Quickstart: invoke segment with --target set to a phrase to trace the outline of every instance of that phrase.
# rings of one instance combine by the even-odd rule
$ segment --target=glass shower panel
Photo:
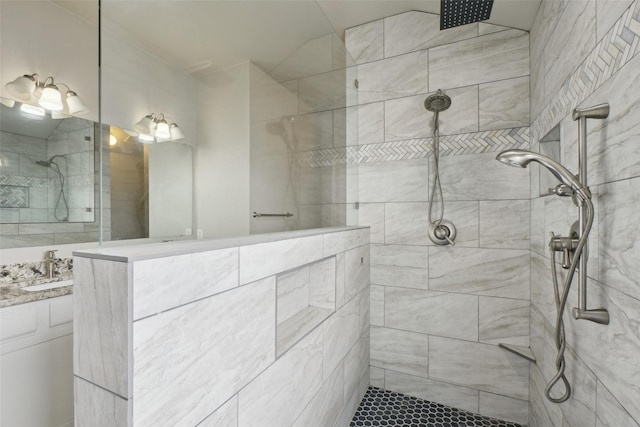
[[[356,154],[357,136],[357,111],[351,105],[357,104],[356,83],[356,68],[342,41],[332,32],[305,43],[269,72],[256,70],[251,79],[251,233],[258,233],[353,224],[357,223],[357,170]]]

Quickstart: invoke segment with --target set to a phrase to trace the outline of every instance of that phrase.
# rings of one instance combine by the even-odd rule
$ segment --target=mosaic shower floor
[[[350,426],[355,427],[363,426],[370,427],[384,426],[389,427],[459,427],[463,426],[472,427],[480,426],[485,427],[522,427],[518,424],[482,416],[436,403],[373,387],[369,387],[352,420]]]

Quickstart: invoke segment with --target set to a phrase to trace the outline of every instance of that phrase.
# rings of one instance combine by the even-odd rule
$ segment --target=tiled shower
[[[471,24],[439,36],[437,16],[415,11],[393,16],[346,30],[346,45],[358,63],[358,225],[371,225],[371,385],[532,426],[636,425],[640,417],[637,356],[640,339],[637,326],[639,307],[636,265],[639,259],[634,232],[637,223],[632,207],[638,198],[638,92],[635,87],[640,71],[635,56],[640,49],[640,6],[637,1],[543,1],[530,33],[483,24]],[[574,395],[565,404],[553,404],[544,398],[544,388],[555,372],[555,314],[547,245],[550,231],[565,236],[578,213],[569,199],[540,195],[540,168],[510,169],[494,160],[496,153],[509,148],[540,150],[538,142],[558,124],[562,136],[561,159],[571,170],[577,171],[577,124],[571,120],[571,109],[609,102],[612,112],[607,120],[589,124],[589,181],[596,205],[596,225],[590,239],[588,293],[592,307],[607,307],[612,317],[609,326],[571,319],[567,309],[567,368]],[[427,235],[428,190],[432,177],[430,145],[432,116],[421,106],[427,94],[443,89],[452,99],[451,108],[441,114],[441,150],[440,171],[445,203],[445,217],[456,224],[459,234],[454,247],[433,246]],[[498,342],[531,347],[538,363],[529,363],[497,347]],[[575,307],[577,295],[574,287],[569,304]]]
[[[358,140],[359,224],[371,226],[371,385],[522,424],[527,422],[529,363],[498,347],[498,342],[529,346],[529,176],[526,172],[502,166],[494,160],[496,153],[507,148],[529,148],[529,34],[523,31],[479,23],[439,32],[439,16],[420,12],[409,12],[346,30],[346,45],[358,62]],[[433,117],[422,105],[427,94],[442,88],[452,99],[451,107],[440,114],[441,128],[440,176],[443,188],[445,216],[459,229],[455,247],[436,246],[429,240],[427,216],[430,182],[433,178],[431,145]]]

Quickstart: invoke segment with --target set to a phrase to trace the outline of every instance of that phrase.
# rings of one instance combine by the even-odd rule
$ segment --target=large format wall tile
[[[556,95],[565,80],[583,61],[596,46],[595,0],[568,0],[561,16],[543,51],[545,66],[545,95],[549,99]]]
[[[131,362],[132,356],[128,347],[131,337],[129,324],[132,319],[132,307],[128,298],[131,293],[131,271],[130,264],[75,257],[74,262],[74,358],[73,374],[127,399],[132,396],[132,386],[127,368]]]
[[[340,364],[323,384],[317,394],[292,425],[294,427],[320,427],[333,426],[337,419],[344,404],[344,369],[343,364]]]
[[[345,32],[345,41],[346,47],[351,56],[356,63],[360,64],[377,60],[382,59],[384,54],[383,37],[384,28],[383,27],[383,20],[378,20],[366,24],[346,29]]]
[[[135,320],[233,288],[238,286],[238,248],[232,248],[163,258],[158,258],[137,262],[133,271],[133,297],[136,302],[133,308]],[[176,271],[182,272],[177,276]]]
[[[370,349],[370,338],[368,334],[358,340],[344,358],[344,396],[351,396],[357,393],[360,382],[363,376],[369,377]]]
[[[275,361],[275,278],[272,277],[216,296],[211,297],[135,322],[133,326],[133,375],[136,380],[133,385],[136,404],[133,411],[134,423],[153,425],[182,422],[192,424],[201,420]],[[255,405],[259,405],[259,399],[255,398]],[[234,313],[233,318],[229,318],[228,313]],[[243,391],[254,390],[250,386]],[[216,365],[215,371],[209,368]]]
[[[482,297],[479,297],[479,341],[490,344],[497,344],[502,343],[518,345],[529,347],[529,319],[530,305],[529,301],[522,300],[488,297]]]
[[[474,295],[468,295],[420,290],[386,287],[385,292],[385,326],[392,328],[472,341],[478,341],[478,297]]]
[[[352,108],[357,108],[357,144],[362,145],[366,144],[379,143],[384,141],[384,102],[378,102],[354,107]]]
[[[358,229],[334,233],[324,234],[324,256],[326,257],[350,250],[369,243],[369,230],[365,228]]]
[[[384,326],[384,294],[385,296],[384,286],[370,285],[370,324],[377,326]]]
[[[524,425],[528,423],[529,403],[527,400],[516,399],[491,393],[479,392],[479,413],[485,416],[515,422]]]
[[[529,175],[528,171],[518,168],[510,167],[495,160],[496,153],[486,153],[482,154],[469,154],[453,156],[443,156],[440,160],[440,177],[445,200],[487,200],[528,199],[530,190]],[[430,182],[434,178],[430,177]]]
[[[238,399],[237,395],[235,395],[214,412],[199,424],[198,427],[238,427]]]
[[[431,336],[429,340],[429,378],[439,380],[446,381],[484,391],[505,395],[524,400],[528,400],[529,378],[529,362],[496,346]]]
[[[527,32],[512,29],[429,49],[429,87],[447,89],[529,75],[529,36]]]
[[[392,244],[425,245],[429,244],[428,231],[429,224],[427,214],[428,206],[428,202],[416,202],[412,203],[389,203],[385,204],[385,243]]]
[[[422,334],[380,327],[372,327],[370,332],[371,342],[371,347],[370,354],[372,366],[420,376],[427,378],[428,372],[429,337]]]
[[[346,302],[358,294],[370,284],[370,250],[369,245],[365,245],[345,252],[345,286],[344,297]]]
[[[335,296],[336,280],[336,260],[334,256],[313,264],[309,266],[309,306],[318,307],[333,310],[335,310],[336,300]]]
[[[81,427],[106,426],[128,426],[129,413],[130,409],[130,401],[126,400],[121,397],[76,376],[74,379],[74,392],[75,396],[74,415],[74,426]]]
[[[240,247],[239,252],[240,271],[239,276],[241,285],[302,265],[321,259],[323,255],[324,240],[323,236],[311,236],[313,237],[298,238]]]
[[[384,243],[384,212],[385,208],[384,203],[360,203],[358,209],[358,224],[364,226],[370,227],[371,234],[370,239],[370,243]]]
[[[342,361],[352,347],[357,341],[360,335],[360,302],[358,298],[353,298],[334,314],[325,321],[322,326],[324,338],[322,353],[322,369],[325,380]]]
[[[358,95],[358,103],[363,104],[428,92],[428,80],[427,51],[417,52],[369,63],[358,66],[358,80],[359,84]]]
[[[440,31],[440,16],[436,14],[414,11],[404,13],[384,18],[384,55],[388,57],[450,43],[456,41],[476,37],[478,33],[478,24],[471,24],[455,27],[444,31]]]
[[[427,289],[428,287],[428,248],[424,246],[392,245],[371,245],[371,283],[379,285]]]
[[[637,144],[637,136],[640,131],[640,98],[636,95],[640,90],[640,81],[637,70],[640,66],[640,55],[637,55],[615,75],[605,83],[592,95],[580,103],[579,107],[586,107],[606,102],[610,104],[610,110],[609,117],[604,120],[592,120],[588,123],[587,148],[588,176],[590,185],[592,185],[640,176],[640,166],[636,160],[640,151]],[[565,138],[563,142],[566,156],[571,157],[577,167],[577,135],[578,125],[573,121],[569,130],[569,135],[565,132]]]
[[[238,417],[240,426],[247,427],[254,426],[258,427],[267,426],[290,426],[316,394],[322,385],[322,351],[323,343],[322,330],[317,328],[256,378],[239,393],[239,407]],[[293,372],[300,373],[292,376]],[[332,371],[327,373],[328,378]]]
[[[429,159],[406,160],[390,162],[364,163],[359,165],[359,202],[365,202],[420,201],[427,200],[429,192],[428,188],[429,174]]]
[[[597,384],[597,406],[596,404],[597,427],[613,427],[618,426],[639,427],[640,425],[638,422],[633,420],[629,414],[606,388],[600,381]]]
[[[432,88],[432,93],[401,98],[385,101],[385,141],[390,141],[406,139],[429,137],[433,135],[433,113],[425,109],[424,103],[427,96],[433,94],[437,88]],[[461,88],[447,90],[446,94],[451,98],[451,107],[439,115],[440,135],[447,135],[474,132],[478,132],[478,85]]]
[[[530,245],[530,224],[526,219],[530,216],[531,204],[530,200],[511,200],[509,201],[480,201],[479,205],[480,209],[480,239],[479,246],[486,248],[496,248],[529,249]]]
[[[478,413],[478,398],[479,392],[473,389],[457,386],[446,382],[438,381],[397,372],[390,370],[385,370],[384,383],[386,389],[450,406]]]
[[[600,41],[604,36],[616,22],[619,18],[630,6],[633,2],[633,0],[596,0],[597,34],[597,41]]]
[[[637,356],[640,352],[640,330],[637,326],[640,309],[640,300],[633,298],[614,289],[589,279],[587,283],[589,308],[603,307],[607,309],[610,315],[610,325],[598,325],[591,322],[571,320],[569,313],[565,313],[565,324],[568,343],[597,377],[620,402],[634,419],[640,420],[640,383],[636,380],[640,375],[640,366],[637,362]],[[575,290],[570,301],[576,301]]]
[[[484,130],[510,128],[529,126],[529,77],[525,76],[512,79],[482,84],[479,87],[479,130]]]
[[[480,295],[524,299],[529,299],[529,251],[511,250],[431,247],[429,254],[429,289],[451,292],[470,293]]]
[[[599,258],[599,277],[602,282],[631,296],[640,299],[640,254],[637,230],[640,225],[640,218],[638,214],[638,206],[640,202],[640,177],[608,184],[600,187],[599,204],[600,209],[598,254]]]

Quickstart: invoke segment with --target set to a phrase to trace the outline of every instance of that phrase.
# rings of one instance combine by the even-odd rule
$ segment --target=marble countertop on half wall
[[[270,233],[248,235],[237,237],[202,240],[186,240],[118,247],[105,247],[97,249],[74,251],[72,255],[87,258],[102,259],[120,262],[129,262],[187,254],[235,247],[239,247],[319,235],[364,229],[369,227],[351,226],[342,226]]]

